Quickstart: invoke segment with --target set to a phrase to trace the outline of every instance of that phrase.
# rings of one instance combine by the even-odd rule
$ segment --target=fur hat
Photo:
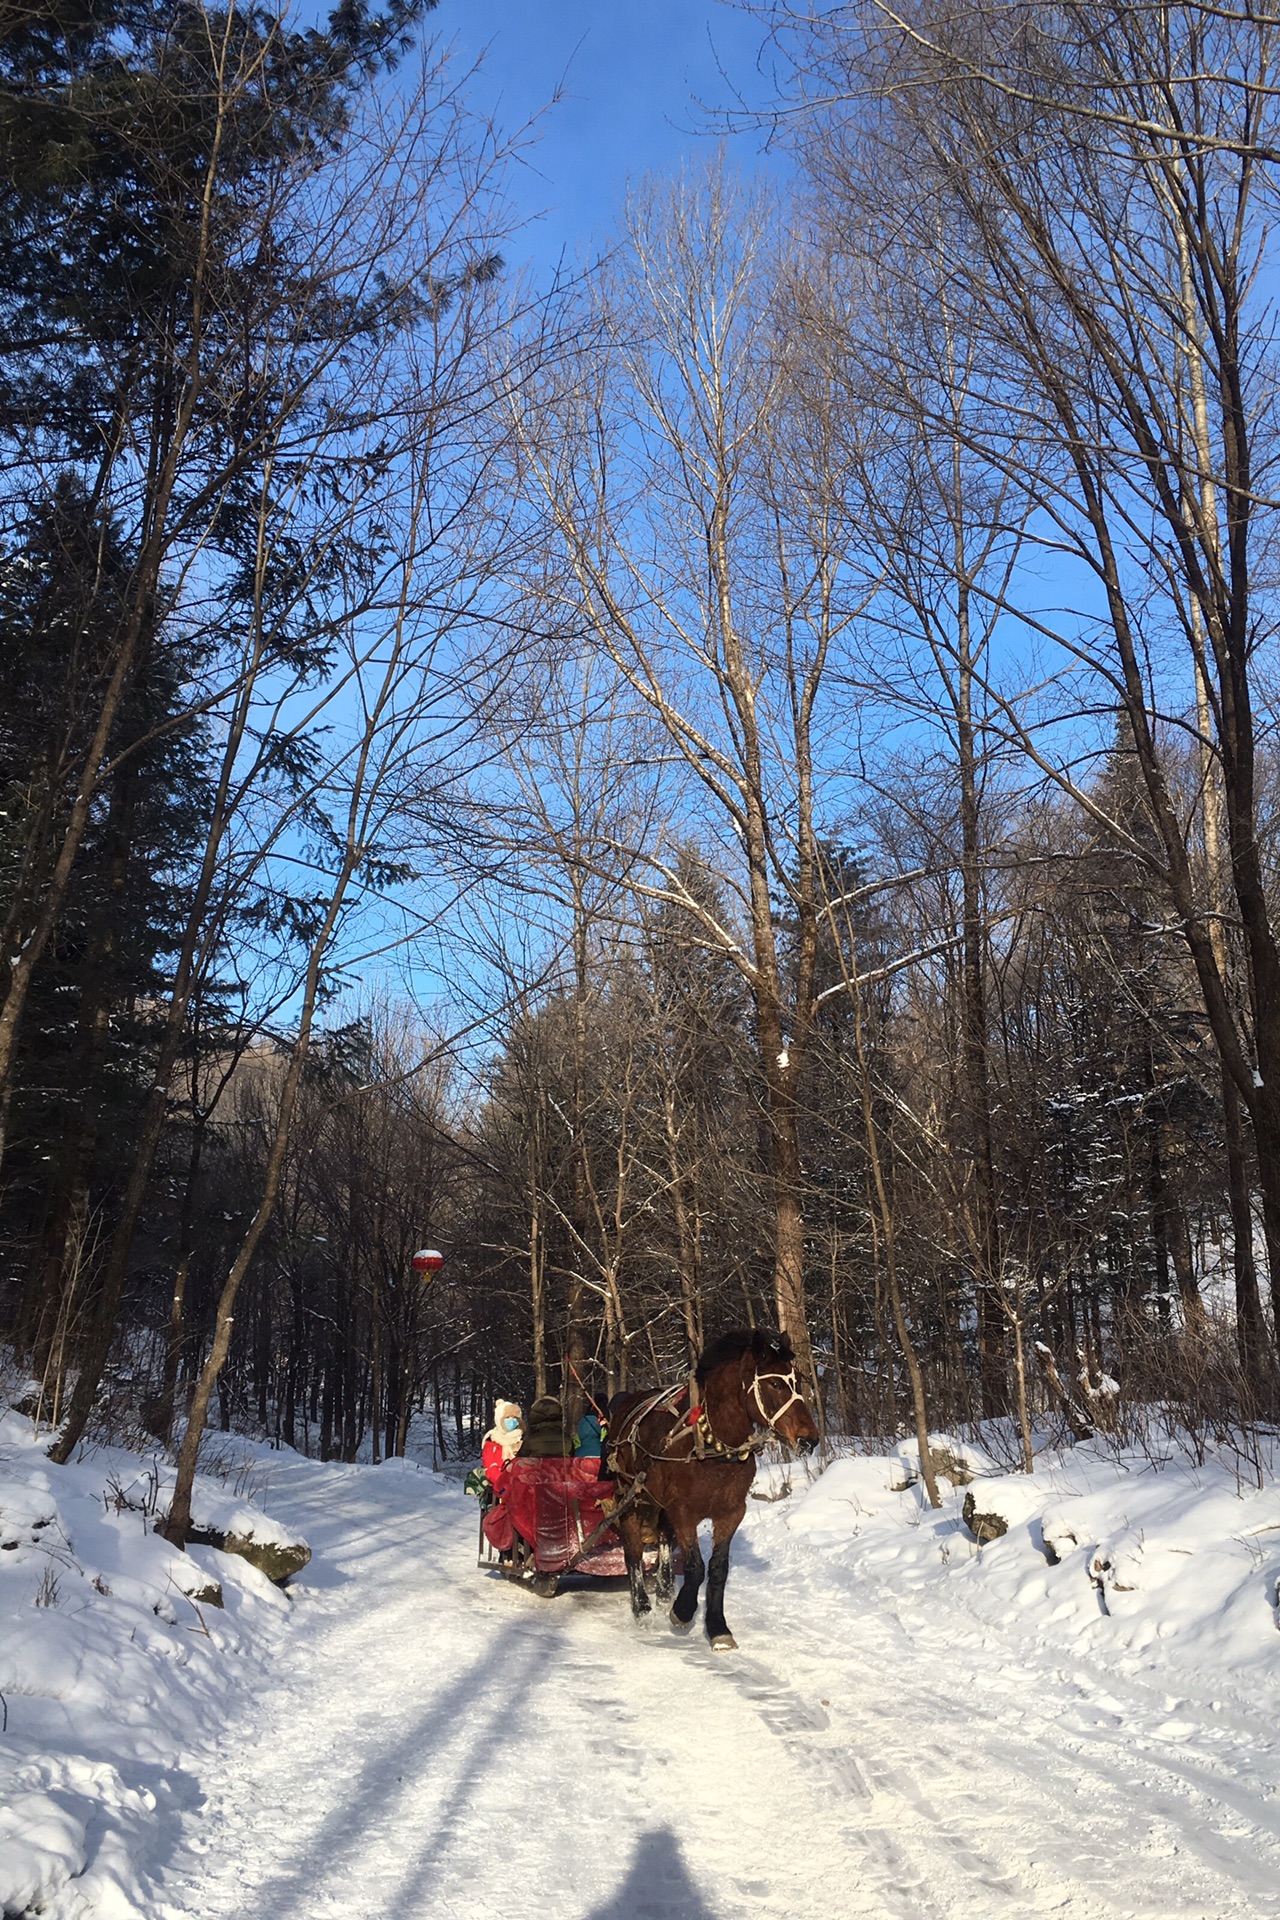
[[[523,1438],[523,1416],[520,1404],[499,1398],[495,1403],[493,1428],[483,1437],[487,1441],[494,1441],[501,1447],[505,1458],[509,1461],[519,1451]],[[509,1430],[503,1426],[503,1420],[510,1417],[516,1418],[521,1423],[517,1428]]]

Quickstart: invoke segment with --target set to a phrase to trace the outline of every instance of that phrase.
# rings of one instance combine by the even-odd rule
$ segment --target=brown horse
[[[611,1466],[623,1497],[643,1472],[645,1482],[636,1503],[619,1521],[630,1583],[632,1611],[638,1619],[651,1611],[643,1573],[643,1548],[656,1542],[659,1550],[657,1598],[670,1606],[670,1621],[682,1631],[692,1627],[705,1568],[697,1539],[699,1522],[713,1522],[713,1549],[707,1574],[706,1631],[714,1649],[732,1649],[736,1644],[724,1620],[724,1595],[732,1539],[744,1516],[758,1449],[773,1437],[808,1452],[818,1443],[819,1433],[798,1386],[794,1353],[788,1338],[775,1331],[756,1329],[728,1332],[705,1348],[696,1370],[701,1406],[691,1406],[688,1388],[617,1395],[609,1407]],[[672,1554],[673,1539],[684,1557],[684,1581],[675,1595]]]

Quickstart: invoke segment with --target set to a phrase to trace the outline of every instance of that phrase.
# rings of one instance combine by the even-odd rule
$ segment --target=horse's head
[[[790,1340],[783,1334],[757,1328],[743,1357],[743,1380],[748,1412],[754,1424],[770,1429],[779,1440],[808,1454],[817,1445],[821,1436],[801,1390],[796,1358]]]

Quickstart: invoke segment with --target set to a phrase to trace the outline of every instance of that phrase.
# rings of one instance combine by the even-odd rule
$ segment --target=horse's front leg
[[[673,1625],[682,1630],[688,1630],[692,1625],[697,1609],[699,1593],[704,1575],[704,1563],[698,1541],[696,1518],[683,1515],[671,1514],[673,1529],[684,1559],[683,1581],[670,1610],[669,1617]]]
[[[668,1521],[664,1515],[660,1523],[655,1598],[660,1607],[670,1607],[676,1591],[674,1567],[674,1537]]]
[[[724,1596],[727,1579],[732,1539],[745,1514],[745,1504],[714,1521],[713,1546],[708,1571],[706,1607],[706,1631],[713,1650],[734,1650],[737,1644],[726,1623],[724,1611]]]
[[[643,1550],[643,1528],[639,1517],[634,1510],[624,1515],[617,1525],[621,1536],[630,1588],[631,1607],[634,1616],[639,1619],[651,1613],[651,1605],[645,1585]]]

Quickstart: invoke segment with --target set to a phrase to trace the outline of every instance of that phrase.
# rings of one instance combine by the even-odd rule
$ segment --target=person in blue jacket
[[[577,1425],[573,1457],[585,1459],[601,1459],[603,1452],[603,1432],[600,1419],[593,1411],[583,1414]]]

